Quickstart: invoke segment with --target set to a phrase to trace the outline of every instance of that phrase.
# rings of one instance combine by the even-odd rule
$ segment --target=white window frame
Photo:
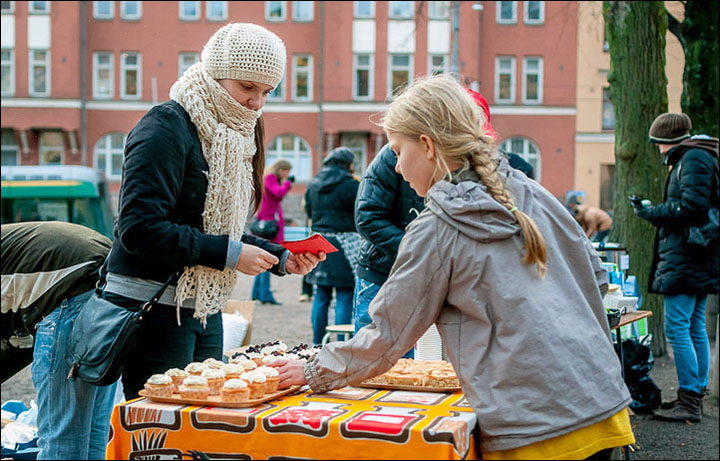
[[[428,53],[428,60],[427,75],[432,75],[432,73],[435,68],[433,64],[433,57],[444,57],[444,63],[442,73],[446,74],[450,72],[450,62],[449,55],[442,53]]]
[[[523,15],[525,24],[534,25],[544,24],[545,18],[545,1],[537,1],[540,11],[540,15],[539,19],[529,19],[529,5],[530,1],[524,1],[523,7],[524,11]]]
[[[523,60],[522,89],[522,103],[530,105],[538,105],[542,104],[543,100],[544,69],[544,59],[540,56],[525,56]],[[530,73],[528,70],[528,60],[538,60],[538,68],[537,72],[538,78],[538,99],[527,99],[527,78]]]
[[[415,15],[414,13],[415,7],[415,1],[390,1],[387,3],[388,7],[388,19],[413,19]],[[393,7],[395,3],[410,3],[410,16],[399,16],[393,15]]]
[[[42,131],[38,138],[38,145],[39,159],[38,163],[41,165],[57,165],[54,163],[45,163],[45,151],[53,150],[57,147],[53,145],[51,149],[49,146],[44,146],[42,142],[43,135],[57,131],[52,131]],[[65,137],[61,131],[62,148],[59,165],[65,165]]]
[[[302,1],[304,2],[296,1],[292,1],[292,18],[293,22],[300,22],[302,23],[313,22],[314,18],[314,11],[315,1]],[[311,5],[309,10],[310,14],[309,18],[299,18],[295,15],[298,10],[297,5],[299,3],[307,3]]]
[[[278,1],[281,5],[281,18],[275,18],[269,16],[271,11],[270,7],[272,2],[270,1],[265,1],[265,18],[267,22],[282,22],[286,21],[287,17],[287,1]]]
[[[93,1],[93,19],[100,20],[110,20],[114,19],[115,5],[115,1],[106,1],[109,5],[109,14],[105,15],[101,15],[99,12],[99,7],[100,1]]]
[[[4,52],[9,52],[9,61],[2,61],[2,66],[9,66],[10,86],[9,91],[2,92],[2,96],[14,96],[15,92],[15,50],[12,48],[6,48],[1,50]]]
[[[200,59],[200,53],[196,52],[179,52],[178,57],[178,78],[182,77],[183,73],[191,66],[198,62]],[[183,59],[185,57],[191,57],[191,55],[195,57],[194,63],[189,66],[185,67]],[[183,66],[185,68],[183,71]]]
[[[28,81],[29,85],[28,92],[30,96],[39,97],[45,97],[50,96],[51,90],[51,58],[49,49],[29,49],[29,60],[28,58],[29,70]],[[34,76],[33,67],[36,62],[34,58],[34,52],[46,52],[45,69],[46,92],[38,92],[34,91]]]
[[[111,180],[122,180],[122,162],[121,165],[121,170],[119,174],[113,174],[112,169],[112,165],[113,155],[118,155],[122,158],[124,164],[124,149],[127,139],[127,135],[121,132],[110,132],[100,137],[93,148],[93,169],[101,171],[105,174],[106,179]],[[123,135],[123,140],[122,147],[119,149],[112,147],[112,135]],[[101,154],[104,158],[105,162],[105,170],[98,170],[98,160]],[[98,145],[104,138],[105,142],[105,146],[101,151]]]
[[[284,102],[286,98],[286,79],[284,75],[282,79],[276,88],[276,89],[269,93],[267,98],[267,102]],[[276,90],[279,90],[279,96],[278,94]]]
[[[370,19],[375,17],[375,7],[376,1],[371,1],[365,2],[370,4],[370,11],[369,15],[361,15],[359,12],[359,4],[364,2],[354,1],[353,12],[354,18],[359,19]]]
[[[394,68],[392,64],[393,62],[393,57],[398,56],[409,56],[408,67],[408,78],[407,87],[413,82],[414,68],[414,54],[410,53],[395,53],[393,54],[388,54],[388,63],[387,70],[388,68],[387,81],[387,99],[390,100],[394,99],[392,84],[392,75]]]
[[[207,21],[212,22],[219,22],[226,21],[228,17],[228,1],[206,1],[206,17]],[[221,4],[222,8],[222,13],[220,17],[214,16],[211,15],[211,3],[217,3]]]
[[[601,110],[601,130],[605,132],[614,131],[616,126],[614,114],[614,109],[612,101],[610,98],[610,87],[603,87],[601,91],[602,95]],[[608,107],[612,116],[612,126],[609,126],[606,124],[605,111]],[[609,103],[609,108],[606,104],[605,96],[607,93],[607,103]]]
[[[93,99],[104,100],[111,100],[114,96],[114,54],[111,52],[103,51],[93,52],[93,91],[92,89]],[[98,93],[99,85],[99,71],[102,69],[109,69],[109,85],[110,94],[108,95]],[[110,55],[109,65],[100,65],[98,61],[100,55]]]
[[[51,2],[49,1],[43,2],[47,5],[45,10],[41,10],[35,9],[35,2],[33,1],[29,1],[28,4],[28,13],[31,14],[49,14],[50,12],[51,6]]]
[[[120,15],[121,19],[131,21],[141,20],[142,16],[142,1],[136,1],[137,5],[137,14],[134,15],[126,14],[125,9],[126,5],[131,2],[127,1],[121,1],[120,10]]]
[[[12,165],[20,165],[20,159],[19,154],[20,150],[15,133],[15,130],[11,128],[4,128],[1,130],[6,131],[12,135],[14,140],[14,144],[1,144],[0,149],[9,152],[14,151],[15,161]],[[10,167],[10,164],[6,165]]]
[[[353,55],[352,92],[352,99],[358,101],[369,101],[374,99],[374,72],[375,71],[374,58],[375,57],[373,53],[357,53]],[[368,96],[361,96],[357,94],[358,88],[358,84],[357,71],[362,68],[358,65],[358,60],[359,56],[368,56],[368,66],[361,66],[363,68],[367,67],[368,73]]]
[[[499,104],[514,104],[516,99],[516,56],[497,56],[495,59],[495,102]],[[500,61],[505,59],[510,59],[511,63],[510,76],[511,74],[510,89],[510,99],[500,99]]]
[[[313,55],[308,53],[301,53],[292,55],[292,101],[313,101]],[[301,57],[308,57],[308,63],[307,67],[308,77],[308,93],[307,97],[297,97],[297,75],[300,70],[297,66],[297,58]]]
[[[140,100],[142,96],[142,53],[138,51],[125,51],[120,53],[120,98],[124,100]],[[129,95],[125,93],[126,89],[126,71],[136,69],[137,71],[137,95]],[[125,59],[129,54],[133,54],[137,56],[137,64],[133,65],[128,65],[125,63]]]
[[[541,152],[537,144],[529,138],[521,135],[514,136],[510,136],[500,143],[501,148],[505,151],[514,153],[518,155],[533,166],[535,181],[540,182],[542,175],[542,159]],[[523,140],[523,149],[521,153],[511,149],[512,144],[512,140],[519,138]],[[529,147],[532,145],[536,152],[534,153],[529,152]]]
[[[287,159],[293,166],[293,173],[299,182],[308,182],[312,179],[313,173],[313,152],[311,146],[304,138],[299,135],[291,133],[284,133],[277,136],[267,145],[266,154],[266,167],[280,159]],[[284,136],[293,136],[293,150],[289,151],[282,150],[281,138]],[[307,149],[301,152],[300,147],[303,142]],[[280,148],[276,150],[276,145]],[[308,174],[303,174],[305,170]]]
[[[501,12],[502,10],[501,5],[502,1],[495,2],[496,8],[496,22],[499,24],[517,24],[517,1],[511,1],[512,7],[512,19],[505,19],[501,17]]]
[[[0,12],[3,14],[10,14],[14,13],[15,9],[15,1],[9,1],[9,8]]]
[[[450,13],[451,5],[449,1],[428,1],[428,19],[449,19]],[[443,15],[435,14],[437,13],[435,8],[439,3],[444,3],[446,6],[446,13]]]
[[[179,1],[178,4],[179,11],[178,9],[179,19],[182,21],[199,21],[201,16],[201,1]],[[183,5],[191,3],[195,5],[196,14],[192,16],[186,15],[184,14]]]

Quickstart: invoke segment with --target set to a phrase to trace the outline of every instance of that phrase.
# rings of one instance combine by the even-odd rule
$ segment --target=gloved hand
[[[646,220],[650,220],[652,216],[652,212],[653,208],[649,200],[642,200],[641,204],[637,207],[633,202],[633,210],[637,216],[641,218]]]

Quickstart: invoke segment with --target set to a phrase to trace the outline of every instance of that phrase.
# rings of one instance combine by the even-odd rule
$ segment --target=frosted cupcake
[[[272,393],[277,392],[279,383],[279,373],[276,368],[266,366],[262,366],[257,369],[257,371],[262,372],[266,377],[266,393]]]
[[[263,356],[262,363],[264,365],[266,365],[280,359],[286,359],[287,357],[286,356],[274,355],[268,355],[264,357]]]
[[[201,400],[207,400],[210,390],[206,377],[192,375],[184,379],[183,384],[179,387],[179,391],[182,397],[186,399]]]
[[[220,389],[220,393],[222,401],[227,402],[243,402],[249,400],[250,390],[247,382],[241,379],[237,379],[233,378],[226,381]]]
[[[225,374],[226,379],[235,379],[240,377],[240,376],[245,370],[241,364],[237,363],[230,363],[224,364],[221,369]],[[254,364],[255,366],[254,362],[250,362]]]
[[[225,382],[225,376],[224,372],[220,369],[212,368],[208,368],[203,371],[201,376],[207,380],[207,383],[210,389],[210,395],[219,395],[219,390]]]
[[[244,371],[251,371],[257,368],[257,364],[252,360],[248,359],[241,359],[241,360],[237,362],[237,363],[243,367]]]
[[[262,353],[256,352],[247,352],[245,353],[249,359],[254,361],[258,366],[262,365],[262,360],[264,356]]]
[[[173,368],[166,371],[165,375],[170,377],[172,379],[174,387],[174,392],[179,392],[179,386],[182,385],[183,381],[186,377],[190,376],[190,373],[182,369],[177,368]]]
[[[266,388],[266,378],[265,374],[256,370],[246,372],[241,375],[241,379],[249,383],[250,391],[249,399],[256,399],[261,398],[265,394]]]
[[[195,376],[201,376],[202,372],[208,367],[203,363],[199,362],[191,362],[186,366],[184,370]]]
[[[148,397],[172,397],[174,390],[172,378],[163,374],[153,374],[144,385],[144,388]]]
[[[207,368],[211,368],[220,369],[224,364],[225,363],[221,361],[213,358],[208,358],[202,362]]]

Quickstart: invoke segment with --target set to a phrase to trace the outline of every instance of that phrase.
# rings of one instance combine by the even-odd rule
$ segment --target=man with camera
[[[667,421],[700,421],[702,414],[702,400],[707,389],[710,361],[710,353],[704,317],[707,295],[718,292],[718,255],[717,222],[710,218],[720,204],[718,177],[718,139],[705,136],[690,136],[691,120],[686,114],[665,113],[657,117],[650,128],[649,141],[658,145],[664,163],[671,168],[665,184],[664,201],[655,206],[648,200],[635,196],[630,197],[635,214],[641,218],[649,221],[657,228],[648,290],[664,295],[664,326],[665,334],[673,349],[678,383],[677,399],[655,413],[655,418]]]

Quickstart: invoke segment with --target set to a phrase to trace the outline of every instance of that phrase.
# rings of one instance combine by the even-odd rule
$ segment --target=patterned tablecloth
[[[182,453],[193,449],[206,453],[210,458],[239,459],[305,458],[324,459],[477,459],[475,436],[476,417],[462,393],[432,393],[367,389],[349,387],[323,394],[302,393],[284,397],[250,408],[236,409],[155,403],[143,398],[119,404],[113,410],[111,432],[106,454],[108,459],[182,459]]]

